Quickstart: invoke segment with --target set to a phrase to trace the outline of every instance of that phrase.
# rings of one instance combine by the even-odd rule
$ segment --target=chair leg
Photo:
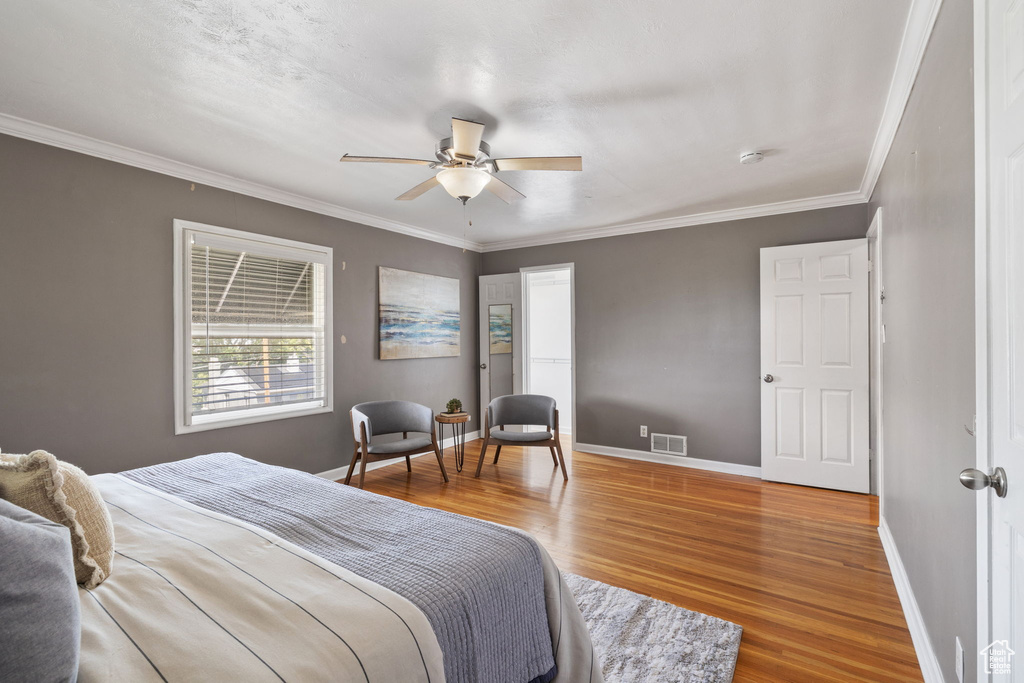
[[[363,489],[364,487],[364,481],[366,468],[366,464],[367,458],[365,454],[361,459],[359,481],[358,488]]]
[[[358,444],[354,450],[354,452],[344,482],[345,485],[349,485],[358,459],[359,459],[359,449]]]
[[[411,461],[410,456],[406,455],[405,458],[407,465],[407,471],[410,472],[412,471],[411,465]]]
[[[568,477],[566,468],[565,463],[564,455],[559,441],[556,434],[555,448],[557,451],[558,460],[560,465],[564,480],[568,482]]]
[[[493,464],[497,464],[502,446],[497,444],[496,448]]]
[[[478,464],[475,475],[478,478],[480,475],[486,452],[489,442],[489,434],[485,434],[484,442],[481,448]]]
[[[553,460],[553,463],[557,466],[559,463],[558,458],[556,454],[555,448],[553,446],[549,446],[549,450]]]
[[[433,443],[433,447],[443,478],[446,483],[449,482],[449,478],[447,474],[443,459],[442,453],[435,439]]]

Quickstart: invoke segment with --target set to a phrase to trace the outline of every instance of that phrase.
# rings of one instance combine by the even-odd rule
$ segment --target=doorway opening
[[[559,427],[562,434],[572,434],[575,443],[574,295],[573,263],[522,269],[523,281],[524,392],[552,396],[556,401],[559,413]]]

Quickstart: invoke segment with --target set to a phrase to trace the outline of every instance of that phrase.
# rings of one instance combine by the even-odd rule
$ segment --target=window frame
[[[174,218],[173,225],[173,283],[174,339],[173,347],[174,431],[176,435],[290,418],[334,412],[333,381],[333,248]],[[212,237],[212,242],[224,237],[223,243],[235,249],[234,239],[262,247],[262,252],[287,258],[308,258],[325,264],[324,291],[324,399],[321,406],[320,401],[244,409],[236,412],[216,413],[193,417],[191,409],[192,339],[191,308],[191,274],[187,268],[192,244],[191,236],[197,232]],[[308,256],[295,253],[304,251]]]

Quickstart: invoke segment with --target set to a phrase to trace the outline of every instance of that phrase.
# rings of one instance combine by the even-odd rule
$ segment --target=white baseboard
[[[580,443],[576,443],[574,448],[579,451],[601,455],[653,462],[716,472],[761,478],[761,467],[714,461],[689,457],[667,455],[637,450]]]
[[[942,672],[907,574],[891,532],[884,517],[880,516],[878,531],[890,570],[912,639],[925,683],[944,683]]]
[[[335,480],[343,479],[347,474],[348,470],[348,465],[347,465],[316,474],[326,479]],[[390,460],[367,463],[366,470],[369,471],[405,462],[401,457]],[[465,433],[465,441],[466,443],[479,438],[479,431],[474,431]],[[440,445],[442,450],[454,446],[454,437],[446,438]],[[411,457],[418,458],[432,453],[431,450]]]

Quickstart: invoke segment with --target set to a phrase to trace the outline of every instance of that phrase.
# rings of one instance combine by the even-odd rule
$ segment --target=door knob
[[[775,380],[774,379],[773,375],[769,374],[765,374],[763,378],[764,382],[767,383],[771,383]]]
[[[485,369],[487,368],[487,364],[485,363],[481,363],[480,365],[480,369]]]
[[[965,469],[960,473],[959,478],[962,485],[971,490],[981,490],[987,487],[992,487],[998,497],[1006,497],[1008,486],[1005,471],[1000,467],[996,467],[991,475],[986,474],[979,470],[972,468]]]

